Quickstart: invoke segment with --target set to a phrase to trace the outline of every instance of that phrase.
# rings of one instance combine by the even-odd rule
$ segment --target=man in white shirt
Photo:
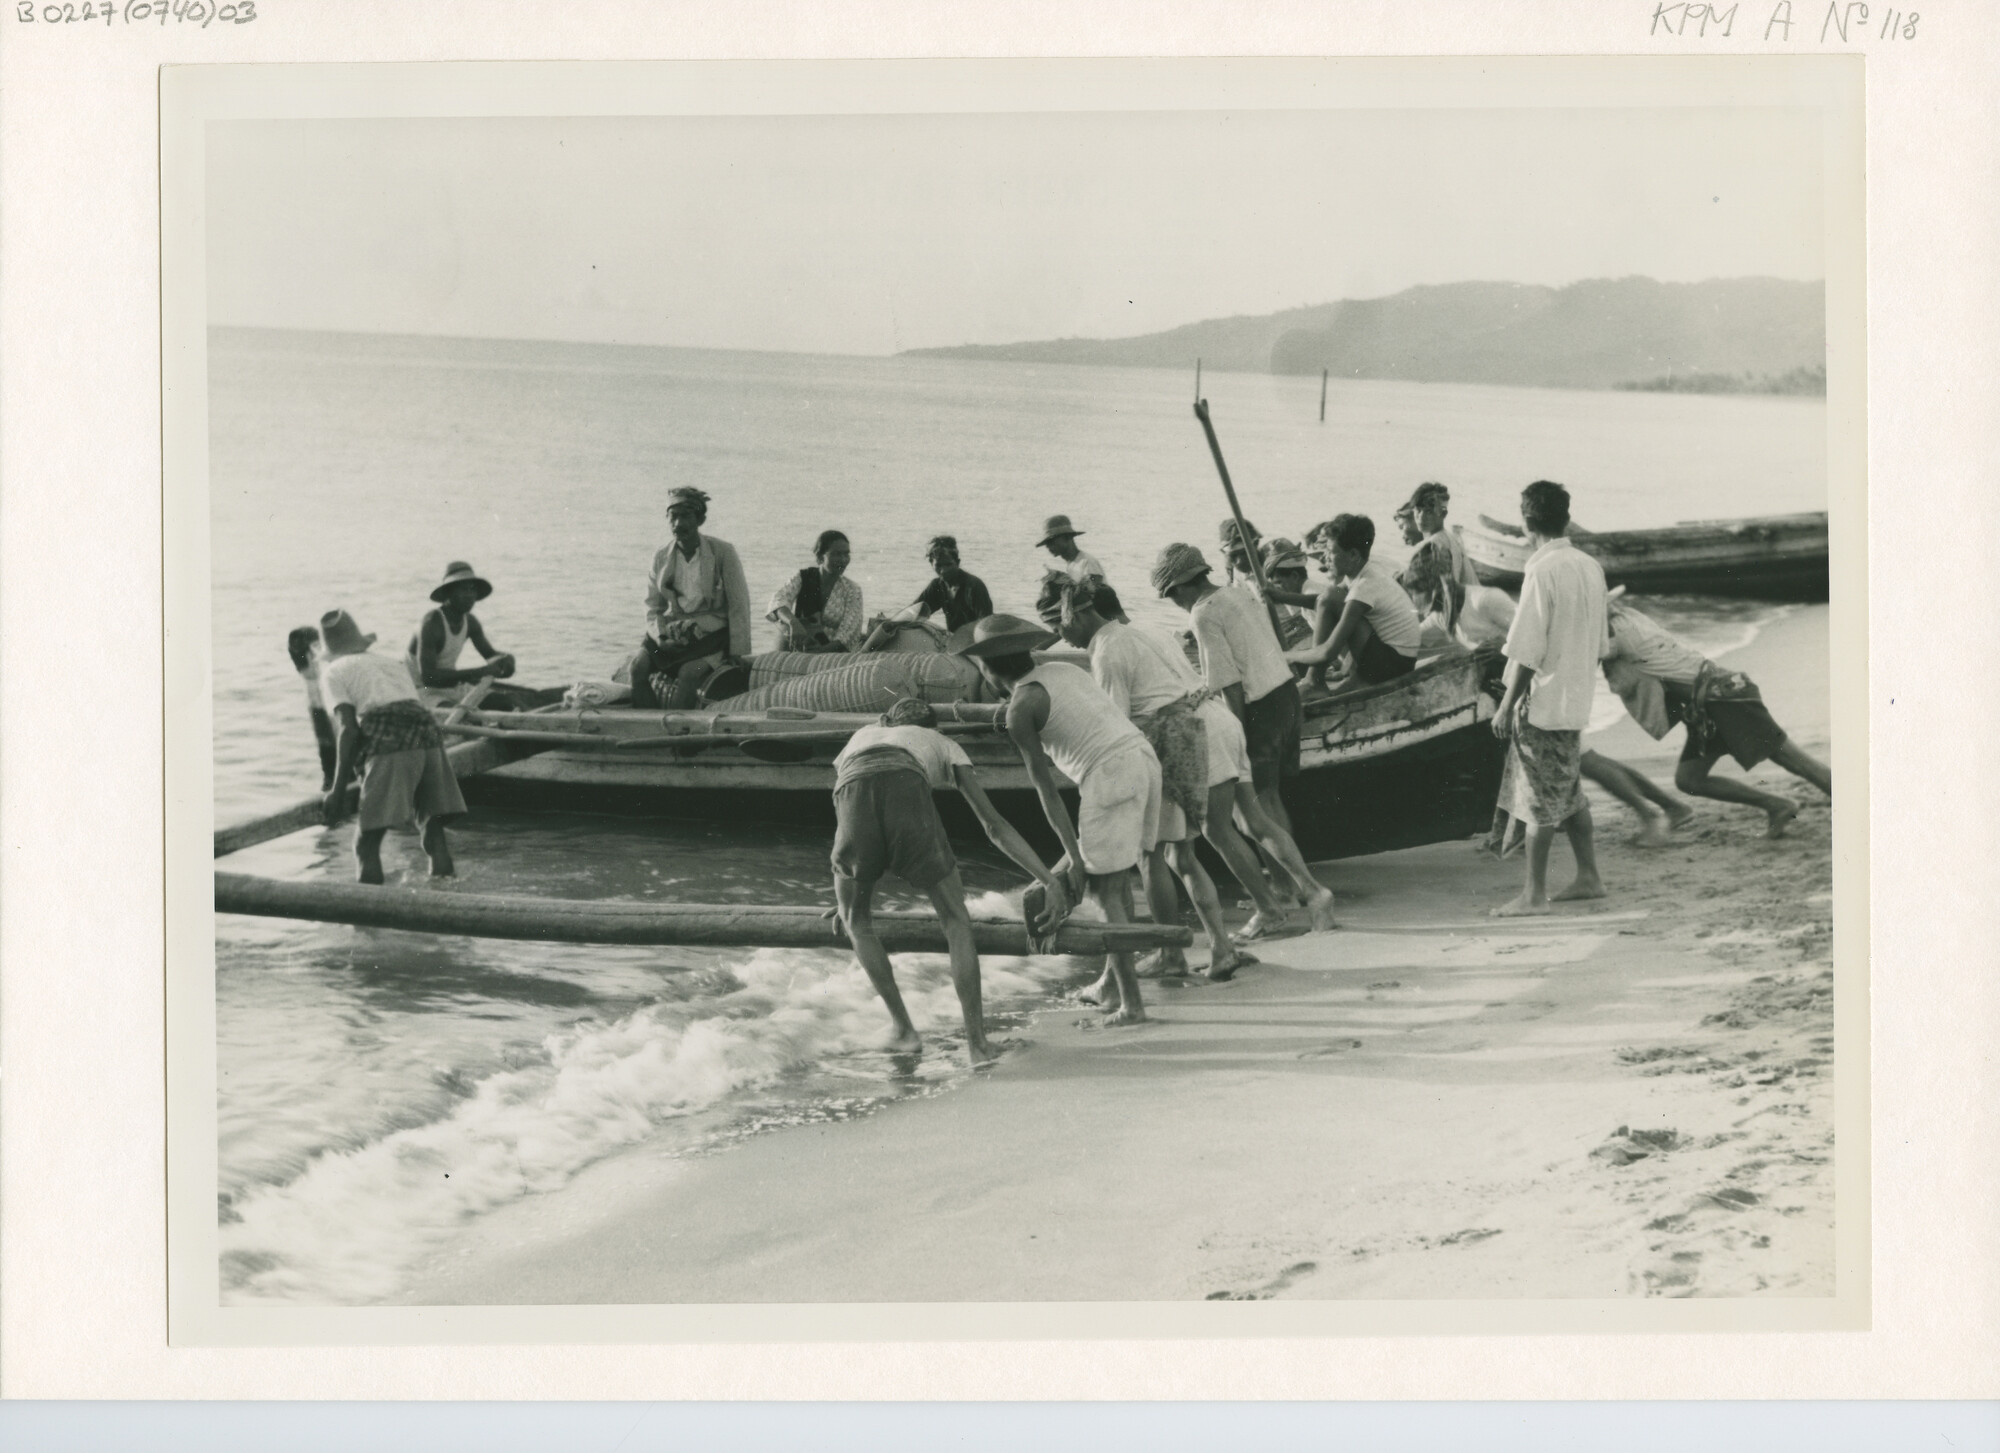
[[[1335,660],[1343,651],[1352,654],[1353,669],[1335,691],[1349,691],[1394,680],[1414,670],[1422,639],[1421,620],[1406,591],[1380,561],[1370,558],[1376,530],[1367,516],[1341,514],[1329,527],[1329,546],[1339,585],[1345,594],[1339,617],[1326,640],[1286,652],[1288,662],[1315,667]]]
[[[1552,902],[1602,897],[1605,891],[1595,864],[1591,817],[1580,787],[1582,730],[1588,725],[1599,663],[1609,652],[1606,584],[1601,565],[1568,541],[1569,493],[1558,483],[1538,480],[1522,491],[1522,517],[1533,550],[1524,573],[1520,602],[1506,641],[1506,689],[1492,725],[1497,736],[1510,737],[1515,795],[1510,810],[1527,825],[1527,879],[1522,895],[1492,912],[1504,917],[1548,914]],[[1568,834],[1578,871],[1570,887],[1550,896],[1546,888],[1549,854],[1557,828]]]
[[[1067,515],[1057,514],[1047,518],[1039,544],[1059,561],[1062,573],[1074,584],[1082,585],[1094,578],[1100,582],[1105,579],[1104,568],[1097,559],[1077,546],[1075,538],[1084,532],[1074,527]]]
[[[1265,606],[1253,594],[1214,586],[1206,560],[1195,546],[1177,542],[1162,549],[1151,578],[1157,591],[1191,613],[1206,690],[1223,700],[1242,726],[1251,770],[1250,797],[1258,811],[1247,811],[1240,781],[1235,800],[1249,831],[1291,878],[1316,930],[1333,929],[1333,893],[1311,876],[1298,850],[1281,796],[1282,783],[1299,773],[1303,710],[1297,686],[1278,646]],[[1240,938],[1253,939],[1281,929],[1288,914],[1280,904],[1267,907],[1259,894],[1260,907]],[[1231,861],[1231,869],[1248,888],[1261,875]]]
[[[360,882],[380,885],[384,879],[379,847],[389,828],[417,821],[433,877],[449,877],[456,871],[445,833],[446,822],[465,813],[466,807],[445,752],[436,721],[418,694],[405,662],[370,653],[374,635],[364,635],[344,609],[325,613],[319,627],[327,660],[322,672],[322,692],[339,730],[335,766],[324,800],[329,825],[343,815],[346,790],[357,770],[361,773],[359,817],[354,848]]]
[[[747,584],[740,558],[732,544],[703,533],[710,497],[700,489],[684,485],[670,491],[666,515],[675,540],[656,553],[647,579],[647,634],[629,663],[633,707],[688,709],[699,704],[699,687],[718,666],[751,655],[751,611]]]
[[[928,894],[944,928],[967,1037],[967,1060],[977,1069],[998,1057],[985,1038],[979,963],[962,881],[932,792],[956,787],[999,849],[1045,887],[1048,909],[1031,929],[1050,934],[1069,910],[1064,888],[1017,831],[993,807],[963,749],[936,729],[936,713],[920,698],[899,700],[876,724],[856,731],[835,760],[836,833],[831,856],[838,914],[862,966],[890,1012],[896,1028],[890,1049],[915,1053],[921,1042],[898,989],[890,959],[872,923],[873,890],[886,871]]]

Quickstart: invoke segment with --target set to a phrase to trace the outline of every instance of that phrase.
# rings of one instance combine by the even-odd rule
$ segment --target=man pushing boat
[[[985,1036],[979,963],[963,883],[931,793],[956,786],[996,847],[1041,884],[1047,895],[1047,909],[1029,923],[1031,934],[1051,934],[1069,910],[1066,890],[1016,829],[994,808],[963,749],[936,729],[936,712],[920,698],[898,700],[877,724],[857,730],[834,761],[836,832],[831,856],[838,913],[863,968],[896,1023],[890,1048],[913,1053],[921,1042],[897,986],[891,962],[872,921],[875,883],[888,871],[928,894],[945,930],[954,984],[966,1027],[968,1059],[975,1069],[997,1058]]]

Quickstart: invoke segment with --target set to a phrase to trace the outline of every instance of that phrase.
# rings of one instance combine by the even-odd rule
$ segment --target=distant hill
[[[1777,376],[1824,366],[1824,289],[1822,283],[1748,277],[1681,284],[1629,277],[1581,282],[1558,289],[1520,284],[1473,282],[1415,287],[1386,298],[1336,302],[1260,316],[1208,320],[1153,334],[1114,340],[1076,339],[909,350],[919,356],[1060,363],[1191,368],[1198,356],[1209,369],[1312,375],[1326,369],[1340,377],[1589,388],[1658,384],[1679,374]]]

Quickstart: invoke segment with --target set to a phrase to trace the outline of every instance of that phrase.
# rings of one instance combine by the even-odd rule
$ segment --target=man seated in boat
[[[972,658],[989,685],[1006,698],[1006,728],[1024,763],[1050,825],[1066,853],[1056,873],[1081,873],[1090,895],[1111,923],[1132,922],[1134,877],[1159,837],[1162,796],[1160,765],[1146,739],[1081,667],[1058,661],[1037,664],[1030,653],[1053,644],[1057,636],[1015,616],[995,614],[979,621],[957,653]],[[1113,1023],[1133,1024],[1146,1018],[1131,952],[1114,952],[1098,1002]],[[1080,807],[1074,824],[1059,793],[1056,771],[1078,786]]]
[[[559,698],[561,692],[549,693],[502,683],[515,672],[515,657],[494,649],[472,607],[492,594],[493,586],[463,560],[448,563],[443,581],[429,593],[436,607],[426,612],[406,648],[406,663],[421,698],[428,705],[449,705],[463,701],[479,682],[491,682],[480,695],[483,704],[500,709],[519,709]],[[469,643],[478,652],[483,664],[466,669],[457,665],[463,649]]]
[[[1799,748],[1772,717],[1755,683],[1746,675],[1719,666],[1624,601],[1621,588],[1607,599],[1611,653],[1603,662],[1606,679],[1623,700],[1630,715],[1655,739],[1663,738],[1676,724],[1686,724],[1686,741],[1676,771],[1676,787],[1691,795],[1754,806],[1767,813],[1767,837],[1779,838],[1799,813],[1795,801],[1736,780],[1713,778],[1712,769],[1726,753],[1746,771],[1767,759],[1831,797],[1831,769]]]
[[[1425,536],[1417,518],[1414,502],[1406,502],[1395,511],[1393,518],[1398,527],[1403,544],[1412,547],[1419,545]]]
[[[1101,582],[1105,580],[1104,568],[1096,558],[1078,547],[1075,540],[1083,531],[1076,529],[1067,515],[1058,514],[1047,518],[1039,544],[1058,560],[1062,574],[1070,581],[1080,585],[1094,579]]]
[[[1253,835],[1271,844],[1271,854],[1315,904],[1315,928],[1332,927],[1333,894],[1314,881],[1293,839],[1266,816],[1255,790],[1242,724],[1219,697],[1210,696],[1174,640],[1149,628],[1119,621],[1120,603],[1109,586],[1071,590],[1060,625],[1066,643],[1089,652],[1092,675],[1108,698],[1144,732],[1162,766],[1163,796],[1160,842],[1148,862],[1146,882],[1156,922],[1174,922],[1178,909],[1167,867],[1184,883],[1212,945],[1208,978],[1223,981],[1251,959],[1237,951],[1223,925],[1216,891],[1195,850],[1196,836],[1206,837],[1257,905],[1245,937],[1261,937],[1286,922],[1287,908],[1233,819],[1240,812]],[[1163,951],[1163,969],[1171,971],[1178,950]]]
[[[984,582],[961,567],[957,540],[951,535],[937,535],[931,540],[926,554],[936,576],[905,612],[904,617],[924,621],[942,611],[946,633],[953,633],[993,614],[992,600]],[[862,649],[880,650],[894,633],[898,622],[888,617],[877,619]]]
[[[380,884],[385,880],[379,850],[387,829],[416,821],[434,878],[450,876],[456,871],[446,836],[446,823],[467,811],[435,720],[403,662],[368,650],[377,637],[363,634],[344,609],[323,615],[319,629],[327,661],[322,674],[324,696],[337,724],[337,753],[333,779],[324,796],[326,821],[331,824],[344,815],[344,793],[358,771],[361,778],[357,832],[353,848],[361,883]]]
[[[1449,503],[1449,491],[1441,482],[1427,481],[1417,487],[1406,507],[1412,512],[1419,536],[1413,544],[1426,545],[1450,561],[1447,576],[1463,590],[1480,587],[1481,582],[1464,547],[1458,527],[1445,524]]]
[[[1414,670],[1422,639],[1422,624],[1408,595],[1385,565],[1371,557],[1375,534],[1373,522],[1365,516],[1344,514],[1333,520],[1330,541],[1332,563],[1345,597],[1338,620],[1324,642],[1287,651],[1286,660],[1309,667],[1329,664],[1346,651],[1354,663],[1345,680],[1332,688],[1337,693],[1394,680]]]
[[[1274,606],[1280,632],[1280,644],[1288,650],[1309,642],[1313,634],[1313,616],[1308,612],[1317,609],[1319,594],[1307,589],[1308,559],[1302,547],[1287,539],[1278,537],[1266,542],[1263,551],[1264,576],[1267,584],[1266,597]]]
[[[932,794],[955,787],[980,821],[992,843],[1044,888],[1047,906],[1028,926],[1037,935],[1052,934],[1070,909],[1066,889],[1014,827],[993,806],[962,747],[938,731],[935,711],[920,698],[903,698],[873,725],[857,730],[834,761],[836,827],[831,858],[838,915],[863,968],[891,1014],[896,1030],[890,1049],[914,1053],[922,1043],[901,996],[888,955],[872,922],[873,889],[886,872],[927,893],[944,928],[967,1038],[967,1058],[975,1069],[997,1058],[985,1036],[979,963],[962,880]]]
[[[823,531],[814,544],[815,564],[788,578],[771,599],[766,618],[780,624],[780,651],[823,652],[858,652],[866,635],[862,591],[846,574],[851,557],[849,538],[839,530]]]
[[[730,543],[702,533],[711,497],[699,489],[685,486],[670,490],[667,516],[675,540],[656,553],[649,574],[646,598],[648,629],[629,665],[633,707],[689,709],[698,705],[701,684],[719,667],[745,658],[752,653],[750,603],[747,582],[738,553]]]

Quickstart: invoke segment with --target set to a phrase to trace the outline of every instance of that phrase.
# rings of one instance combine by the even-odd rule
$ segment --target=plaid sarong
[[[390,702],[360,715],[359,726],[362,738],[364,759],[400,751],[442,748],[443,740],[436,721],[428,707],[416,700]]]
[[[1208,791],[1207,728],[1194,709],[1195,698],[1191,697],[1168,703],[1153,714],[1133,720],[1152,747],[1161,767],[1163,798],[1181,809],[1193,831],[1200,832],[1204,825]]]

